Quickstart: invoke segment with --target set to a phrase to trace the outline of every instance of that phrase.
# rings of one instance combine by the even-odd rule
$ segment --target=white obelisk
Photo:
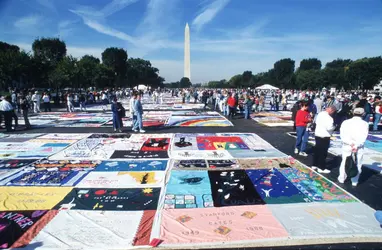
[[[184,53],[184,77],[186,77],[190,79],[191,80],[190,60],[190,32],[188,23],[186,23],[185,30],[185,36]]]

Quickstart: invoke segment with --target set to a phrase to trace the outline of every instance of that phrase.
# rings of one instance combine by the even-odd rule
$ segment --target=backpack
[[[124,107],[123,108],[122,104],[118,102],[117,105],[117,109],[119,110],[118,112],[121,118],[127,117],[126,116],[126,111]]]

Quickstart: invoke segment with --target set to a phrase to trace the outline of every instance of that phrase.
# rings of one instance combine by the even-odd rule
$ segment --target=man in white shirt
[[[32,99],[33,105],[34,113],[39,113],[40,111],[40,107],[41,97],[39,93],[37,92],[39,91],[34,91],[36,92],[32,95]]]
[[[312,169],[316,170],[320,173],[331,173],[326,167],[326,160],[330,143],[330,138],[335,128],[334,122],[332,116],[336,111],[335,106],[330,106],[324,111],[320,112],[317,116],[316,120],[315,139],[316,144],[315,144]]]
[[[135,126],[136,120],[137,122],[137,116],[133,113],[135,113],[134,111],[134,107],[137,96],[136,92],[135,94],[134,92],[131,98],[130,97],[129,106],[129,111],[130,115],[132,118],[132,131]]]
[[[8,132],[13,131],[12,128],[12,118],[15,117],[15,129],[17,126],[17,117],[14,112],[14,108],[11,103],[11,97],[9,96],[5,97],[3,97],[1,102],[0,103],[0,110],[4,116],[4,121],[7,133]]]
[[[344,183],[347,177],[345,169],[346,158],[353,153],[357,153],[357,164],[358,172],[357,176],[351,178],[352,184],[353,186],[357,186],[358,182],[362,169],[362,162],[364,151],[364,144],[367,138],[369,130],[369,124],[361,119],[365,112],[363,108],[355,108],[353,112],[354,117],[343,122],[340,129],[340,133],[341,139],[343,143],[342,152],[342,161],[340,167],[338,179],[339,183]]]
[[[48,112],[48,111],[50,112],[51,111],[50,104],[50,97],[48,93],[44,93],[42,98],[44,106],[44,112]]]

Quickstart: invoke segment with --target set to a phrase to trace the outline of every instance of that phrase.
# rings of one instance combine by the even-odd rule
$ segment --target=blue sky
[[[204,82],[211,80],[228,79],[235,74],[248,70],[257,73],[273,67],[274,62],[282,58],[290,57],[296,61],[297,66],[302,58],[317,57],[325,63],[337,58],[346,58],[355,59],[370,56],[378,56],[382,54],[382,0],[0,0],[0,40],[16,44],[27,51],[31,51],[31,44],[36,37],[58,36],[66,42],[69,54],[78,57],[88,54],[100,57],[103,50],[108,47],[121,47],[127,50],[129,57],[141,57],[150,60],[167,82],[179,80],[183,75],[183,50],[184,26],[188,21],[191,31],[191,79],[193,83]]]

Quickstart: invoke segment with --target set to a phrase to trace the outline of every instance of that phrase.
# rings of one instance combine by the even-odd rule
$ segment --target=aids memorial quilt
[[[298,189],[306,196],[312,201],[317,202],[355,202],[356,200],[350,195],[322,176],[307,168],[302,166],[298,168],[288,168],[279,170],[290,182],[294,184],[297,189]]]
[[[255,134],[233,133],[219,133],[215,134],[175,134],[171,146],[171,158],[180,160],[185,159],[210,159],[212,160],[242,158],[271,158],[286,157],[286,155],[277,150],[268,143]]]
[[[273,205],[269,206],[275,216],[283,225],[291,236],[298,237],[311,236],[315,237],[330,236],[369,235],[381,235],[381,229],[379,224],[374,217],[374,212],[371,208],[364,204],[356,202],[358,203],[319,203],[299,204]]]
[[[0,248],[51,249],[122,249],[154,245],[172,248],[193,246],[206,247],[235,244],[278,244],[282,241],[292,245],[300,238],[322,240],[322,236],[352,242],[354,237],[361,236],[370,239],[382,239],[382,232],[373,216],[373,210],[342,189],[296,160],[280,152],[254,133],[243,133],[121,134],[110,134],[76,134],[0,135],[0,228]],[[180,116],[195,117],[214,114],[207,112],[182,110],[175,113]],[[88,117],[84,115],[62,116],[65,122],[79,121]],[[149,112],[151,120],[166,113]],[[370,143],[378,143],[378,136],[369,137]]]
[[[246,241],[252,241],[261,239],[284,238],[288,236],[287,232],[279,222],[274,217],[269,209],[265,206],[236,206],[234,207],[211,208],[197,209],[189,209],[185,210],[167,209],[162,211],[162,220],[160,233],[160,237],[163,241],[163,245],[172,245],[210,243],[218,243]]]
[[[133,188],[129,189],[107,188],[74,188],[71,192],[66,195],[64,199],[57,204],[54,209],[63,210],[67,210],[71,209],[111,211],[115,210],[126,211],[149,210],[156,210],[160,193],[160,188]]]
[[[260,195],[263,200],[268,204],[282,204],[291,203],[310,202],[310,200],[299,190],[283,175],[276,169],[257,169],[255,170],[247,170],[246,172],[253,184],[255,188]]]
[[[168,160],[132,160],[130,161],[104,161],[97,166],[95,170],[96,171],[104,171],[102,172],[109,171],[158,171],[162,171],[166,170],[168,162]]]
[[[171,176],[167,186],[164,205],[164,208],[194,208],[213,207],[213,202],[210,182],[209,177],[207,171],[177,171],[173,170],[175,171],[171,171]]]
[[[58,249],[62,248],[83,249],[96,247],[106,249],[125,249],[129,247],[149,244],[155,210],[137,211],[108,211],[62,210],[55,216],[53,220],[45,226],[33,240],[31,244],[41,244],[44,249]]]

